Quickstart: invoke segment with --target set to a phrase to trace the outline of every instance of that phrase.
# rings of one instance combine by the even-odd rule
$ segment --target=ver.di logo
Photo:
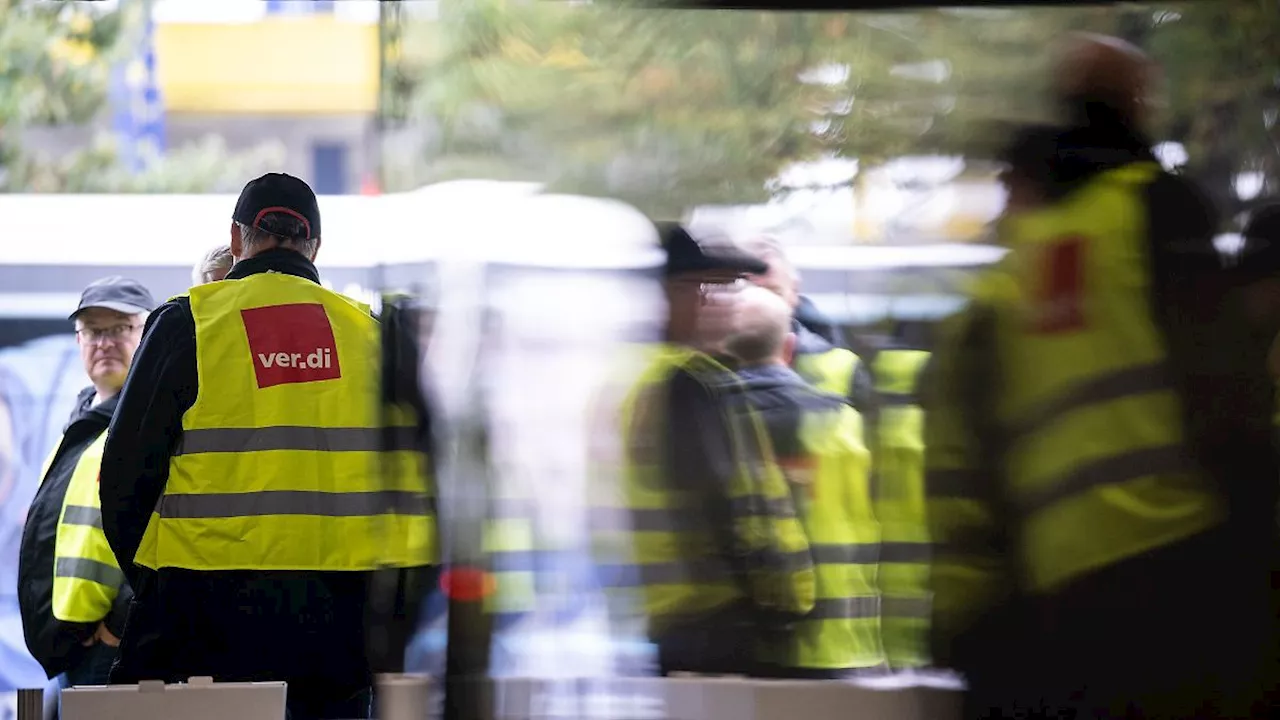
[[[283,384],[315,382],[340,378],[341,372],[333,329],[323,305],[318,303],[299,303],[246,309],[241,311],[258,388],[263,389]]]

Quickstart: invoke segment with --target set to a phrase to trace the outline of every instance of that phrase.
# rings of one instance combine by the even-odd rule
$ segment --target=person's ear
[[[795,333],[790,332],[783,338],[782,351],[782,359],[789,367],[793,361],[797,337]]]
[[[316,238],[314,246],[309,259],[314,263],[317,257],[322,244],[321,238]]]
[[[232,221],[230,229],[230,250],[231,254],[236,261],[242,258],[243,248],[243,242],[239,225]]]

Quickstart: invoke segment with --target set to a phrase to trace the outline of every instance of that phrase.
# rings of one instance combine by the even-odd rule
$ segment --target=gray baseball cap
[[[152,311],[157,305],[147,289],[136,281],[119,276],[109,276],[95,281],[86,287],[82,294],[77,309],[70,315],[70,319],[75,319],[82,311],[92,308],[103,308],[130,315],[134,315]]]

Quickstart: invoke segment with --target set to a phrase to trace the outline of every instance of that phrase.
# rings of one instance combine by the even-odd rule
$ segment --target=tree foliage
[[[1242,166],[1265,166],[1274,178],[1276,154],[1273,122],[1267,126],[1265,105],[1274,114],[1274,78],[1280,69],[1274,0],[1234,0],[1206,3],[1164,3],[1132,8],[939,9],[906,13],[781,13],[638,9],[621,0],[583,4],[483,0],[444,0],[440,18],[416,38],[431,50],[415,60],[402,57],[406,113],[434,121],[421,153],[393,158],[394,184],[411,185],[466,175],[547,181],[556,189],[621,197],[651,212],[672,214],[697,204],[759,201],[782,190],[774,181],[790,164],[832,157],[857,159],[863,168],[906,154],[989,155],[996,123],[1048,119],[1046,49],[1070,28],[1122,32],[1145,44],[1167,67],[1174,84],[1166,136],[1185,141],[1192,155],[1189,170],[1203,174],[1219,156],[1238,173]]]
[[[152,161],[143,173],[131,173],[121,165],[113,136],[100,132],[90,146],[52,158],[30,151],[24,141],[33,129],[50,126],[87,126],[105,109],[111,67],[128,53],[132,32],[141,21],[142,3],[122,3],[117,11],[86,7],[86,3],[40,2],[33,0],[0,0],[0,192],[203,192],[237,190],[245,174],[279,162],[283,151],[279,147],[265,146],[240,155],[231,154],[216,138],[174,150]]]

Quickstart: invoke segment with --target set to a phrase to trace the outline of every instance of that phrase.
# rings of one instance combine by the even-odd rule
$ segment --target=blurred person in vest
[[[737,358],[739,381],[728,388],[726,401],[732,412],[754,412],[767,428],[771,460],[781,467],[809,542],[815,568],[816,598],[812,612],[761,650],[761,674],[768,677],[811,679],[836,679],[860,672],[881,670],[886,666],[880,628],[880,602],[876,579],[881,529],[874,515],[871,493],[871,453],[864,441],[862,416],[843,397],[815,388],[789,367],[797,338],[793,330],[792,307],[779,296],[761,287],[749,287],[741,292],[726,349]]]
[[[595,528],[607,538],[614,523],[621,533],[619,576],[610,583],[617,591],[634,596],[641,609],[663,673],[743,674],[753,672],[757,642],[807,614],[814,604],[814,570],[807,543],[780,471],[764,462],[765,429],[758,418],[728,412],[724,404],[725,385],[735,378],[711,353],[720,353],[732,318],[738,280],[747,274],[764,272],[762,262],[732,247],[699,242],[677,223],[660,223],[657,229],[666,255],[663,285],[668,303],[664,341],[653,347],[638,380],[632,384],[619,409],[623,455],[621,507]]]
[[[1273,324],[1280,315],[1280,203],[1261,207],[1250,213],[1241,234],[1243,245],[1238,254],[1236,264],[1245,276],[1244,283],[1247,287],[1243,294],[1251,315],[1259,325]],[[1273,342],[1269,349],[1267,363],[1272,377],[1280,381],[1280,342]]]
[[[1003,228],[1012,254],[990,278],[1004,289],[990,293],[985,365],[999,369],[988,401],[999,435],[999,489],[982,497],[983,479],[952,487],[1007,530],[1013,577],[1032,608],[1034,624],[1020,646],[1033,688],[1010,692],[1049,706],[1031,711],[1124,717],[1255,717],[1262,687],[1261,668],[1271,634],[1262,554],[1243,546],[1246,536],[1256,541],[1259,511],[1247,508],[1246,498],[1267,505],[1277,477],[1274,453],[1256,441],[1260,401],[1243,398],[1239,384],[1256,394],[1262,361],[1236,362],[1247,339],[1236,316],[1225,311],[1232,289],[1214,246],[1217,213],[1195,186],[1162,170],[1144,133],[1154,66],[1140,51],[1112,37],[1072,35],[1054,78],[1066,125],[1054,138],[1044,206],[1011,217]],[[973,528],[961,533],[953,518],[931,523],[937,544],[973,542]],[[1249,469],[1223,450],[1247,457]]]
[[[64,685],[104,685],[116,655],[132,593],[102,531],[98,481],[108,427],[138,346],[147,314],[156,306],[148,290],[135,281],[116,276],[95,281],[84,290],[72,318],[84,368],[92,385],[81,392],[58,446],[45,462],[40,485],[28,511],[19,556],[18,592],[27,646],[51,678],[65,673]]]
[[[219,281],[224,279],[234,263],[234,259],[229,245],[224,244],[212,248],[194,267],[192,273],[192,286]]]
[[[895,344],[878,352],[873,362],[882,416],[877,462],[880,477],[915,479],[897,484],[905,490],[898,496],[905,507],[915,509],[914,501],[922,500],[924,527],[905,525],[931,542],[931,562],[917,576],[923,575],[930,620],[905,618],[910,649],[923,650],[923,659],[963,673],[969,681],[968,699],[982,709],[993,691],[998,698],[1019,670],[1013,643],[1025,630],[1025,611],[1005,556],[1007,528],[990,526],[995,520],[984,506],[999,472],[993,458],[998,451],[986,402],[994,393],[994,368],[986,356],[991,301],[980,292],[971,297],[967,309],[938,323],[926,337],[907,338],[898,332]],[[996,130],[1008,138],[995,154],[1002,167],[999,179],[1006,193],[1005,207],[995,224],[996,243],[1006,244],[1011,219],[1045,204],[1053,144],[1061,129],[1054,125],[1035,124]],[[982,478],[982,482],[966,490],[985,499],[974,504],[966,495],[952,496],[956,476]],[[979,285],[998,286],[999,265],[978,272]],[[965,527],[962,539],[972,541],[975,533],[988,536],[979,546],[952,543],[957,524]],[[894,508],[881,507],[886,537],[895,536]],[[885,645],[890,651],[899,646],[890,620]],[[945,529],[936,538],[930,537],[929,522],[939,519]],[[881,584],[894,585],[892,573],[882,573]],[[973,519],[982,517],[985,527],[973,527]]]
[[[321,219],[315,193],[299,178],[273,172],[247,183],[232,213],[230,245],[235,264],[224,280],[197,286],[162,305],[149,321],[114,419],[100,478],[104,531],[135,592],[112,681],[120,684],[152,679],[176,682],[203,675],[219,681],[286,681],[291,718],[370,717],[372,674],[386,670],[369,654],[369,631],[382,628],[379,620],[366,627],[371,585],[390,574],[420,575],[437,562],[433,495],[422,398],[404,397],[389,427],[383,422],[382,329],[367,306],[321,287],[314,260],[321,245]]]

